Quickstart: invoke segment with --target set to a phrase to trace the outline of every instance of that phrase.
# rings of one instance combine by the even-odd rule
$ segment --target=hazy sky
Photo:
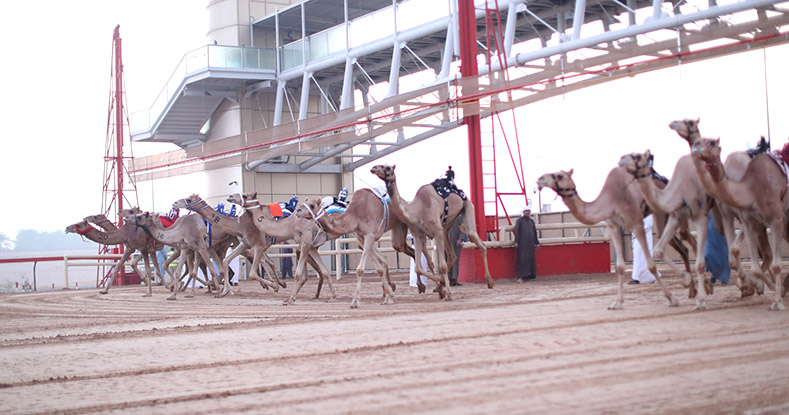
[[[185,52],[204,45],[207,28],[204,0],[106,0],[79,3],[48,0],[33,2],[10,2],[0,16],[0,32],[5,40],[2,70],[4,93],[0,105],[4,130],[0,160],[3,193],[8,195],[0,206],[0,232],[13,239],[19,229],[58,231],[90,214],[100,213],[104,147],[108,111],[113,28],[120,23],[128,108],[132,113],[149,107]],[[656,156],[656,169],[669,176],[678,157],[687,153],[687,145],[668,128],[670,120],[700,116],[704,136],[721,136],[724,152],[741,149],[767,134],[764,62],[766,58],[770,109],[770,125],[774,148],[782,146],[789,136],[789,76],[789,47],[782,46],[738,55],[627,78],[535,104],[515,112],[529,189],[533,189],[537,177],[544,173],[573,168],[580,196],[588,201],[597,195],[606,175],[624,153],[651,149]],[[457,170],[459,185],[468,191],[466,139],[465,127],[405,149],[378,161],[396,165],[402,195],[410,198],[419,186],[441,175],[450,163]],[[135,155],[170,150],[171,146],[134,144]],[[355,171],[359,183],[381,184],[365,167]],[[542,203],[554,202],[554,211],[564,207],[549,189],[542,191]],[[506,181],[506,168],[499,167],[500,176]],[[189,189],[176,189],[177,195],[189,193]]]

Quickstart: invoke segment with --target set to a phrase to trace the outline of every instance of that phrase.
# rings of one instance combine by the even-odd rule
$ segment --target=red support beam
[[[117,176],[116,199],[118,212],[123,210],[123,176],[124,172],[123,163],[123,114],[124,110],[123,103],[123,70],[121,40],[119,32],[119,25],[117,25],[113,33],[114,56],[115,94],[114,98],[115,118],[115,137],[116,141],[115,168],[115,173]],[[118,228],[123,225],[121,217],[118,217]],[[123,253],[123,248],[121,244],[120,252]]]
[[[464,122],[467,126],[468,136],[470,195],[471,200],[475,207],[475,220],[478,234],[484,239],[486,234],[484,202],[482,157],[481,152],[481,122],[479,114],[464,117]],[[474,0],[458,0],[458,10],[461,65],[460,69],[462,77],[472,78],[478,76],[477,55],[478,55],[476,34],[477,30]],[[472,109],[479,105],[477,100],[462,103]],[[474,91],[463,91],[463,95],[475,95],[479,89],[473,86]]]

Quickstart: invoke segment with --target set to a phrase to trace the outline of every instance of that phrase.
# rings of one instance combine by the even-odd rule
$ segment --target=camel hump
[[[445,178],[439,178],[432,182],[431,184],[434,188],[438,194],[440,196],[445,199],[451,194],[454,193],[458,195],[464,202],[467,198],[464,192],[458,188],[452,180]]]

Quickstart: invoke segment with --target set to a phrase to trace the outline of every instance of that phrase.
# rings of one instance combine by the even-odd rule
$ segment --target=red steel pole
[[[119,33],[119,25],[117,25],[114,32],[113,39],[114,44],[115,66],[115,127],[116,149],[115,161],[116,167],[115,171],[117,176],[117,186],[116,190],[117,206],[118,211],[123,210],[123,99],[122,95],[123,91],[123,77],[122,72],[123,70],[121,40]],[[119,216],[118,221],[119,228],[123,225],[121,218]]]
[[[464,107],[477,114],[464,116],[464,122],[467,126],[469,160],[470,198],[475,207],[475,220],[478,234],[486,240],[486,230],[484,205],[483,172],[481,149],[480,115],[478,113],[479,102],[475,100],[464,103]],[[458,10],[461,66],[460,70],[463,78],[475,78],[478,74],[477,59],[476,20],[474,0],[458,0]],[[477,82],[473,82],[471,91],[463,91],[463,95],[472,95],[478,92]]]

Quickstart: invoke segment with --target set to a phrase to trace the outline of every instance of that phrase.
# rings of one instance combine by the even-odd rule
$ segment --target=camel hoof
[[[781,311],[785,310],[785,307],[782,301],[778,301],[771,304],[769,308],[770,311]]]
[[[102,294],[107,294],[108,292],[108,290],[104,289],[106,290],[100,290],[99,293]]]
[[[291,297],[292,298],[289,298],[283,302],[283,306],[293,305],[295,302],[296,301],[295,298]]]
[[[283,288],[287,288],[287,283],[283,281],[280,280],[277,284]]]
[[[185,298],[194,298],[194,294],[187,294],[186,293]]]
[[[704,286],[705,292],[707,295],[712,295],[714,291],[714,286],[710,281],[705,278],[704,282]]]
[[[761,296],[762,295],[764,294],[765,288],[765,284],[761,281],[757,281],[757,282],[755,285],[755,289],[757,294]]]
[[[707,308],[706,301],[702,300],[698,300],[697,303],[697,304],[694,308],[694,310],[707,310]]]
[[[329,303],[333,303],[337,301],[337,300],[336,296],[331,296],[333,297],[328,298],[326,302]]]
[[[741,298],[744,298],[752,296],[756,293],[756,291],[753,286],[746,286],[741,288]]]
[[[355,299],[351,302],[350,307],[350,308],[355,309],[353,308],[358,308],[360,307],[360,303],[358,299]]]
[[[147,294],[143,294],[142,297],[150,297],[153,295],[150,293],[145,293]]]
[[[279,291],[280,286],[278,284],[274,284],[272,288],[275,293],[278,293]]]
[[[384,305],[394,304],[395,302],[393,298],[391,297],[385,297],[382,302],[381,304]]]
[[[396,291],[396,284],[394,283],[390,283],[390,287],[393,292]],[[784,285],[786,285],[785,283]]]
[[[692,299],[696,297],[698,293],[696,288],[694,285],[690,285],[689,289],[688,298]]]
[[[170,296],[165,299],[169,301],[177,300],[178,299],[174,296]]]
[[[691,274],[687,272],[684,272],[683,275],[683,285],[686,286],[691,286],[693,283],[693,279]]]
[[[489,289],[493,289],[494,285],[494,282],[491,278],[489,281],[488,279],[487,285]]]
[[[612,304],[612,305],[608,307],[608,310],[621,310],[624,308],[622,302],[617,301]]]
[[[422,294],[426,292],[426,287],[424,286],[418,286],[418,293]]]
[[[670,307],[677,307],[681,304],[680,303],[677,299],[672,296],[668,298],[669,306]]]

